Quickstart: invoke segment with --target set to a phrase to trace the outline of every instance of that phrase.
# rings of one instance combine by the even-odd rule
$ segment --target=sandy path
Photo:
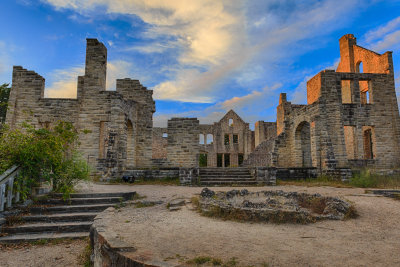
[[[60,244],[38,245],[21,246],[17,248],[9,247],[0,247],[0,266],[9,267],[46,267],[61,266],[59,267],[83,266],[79,262],[78,258],[81,254],[87,244],[87,240],[76,240],[72,241],[65,241]]]
[[[308,225],[242,223],[206,218],[191,210],[189,206],[175,212],[168,211],[165,206],[168,200],[179,197],[190,198],[193,194],[201,192],[201,187],[142,186],[125,186],[152,200],[163,200],[165,204],[140,209],[129,206],[118,211],[106,213],[105,219],[96,222],[106,226],[109,232],[134,246],[138,250],[130,256],[147,258],[173,265],[179,264],[176,253],[188,260],[201,255],[219,258],[226,261],[233,257],[238,258],[240,265],[255,265],[286,266],[290,265],[311,266],[400,266],[400,202],[387,198],[366,196],[363,189],[349,189],[325,187],[298,187],[294,186],[276,187],[263,187],[247,188],[252,191],[271,190],[279,190],[317,193],[334,196],[341,196],[355,203],[360,218],[344,221],[326,221]],[[116,190],[120,186],[107,187],[109,191]],[[90,190],[103,190],[102,186],[96,186]],[[229,190],[233,188],[213,188],[217,190]],[[164,261],[168,258],[176,258]]]

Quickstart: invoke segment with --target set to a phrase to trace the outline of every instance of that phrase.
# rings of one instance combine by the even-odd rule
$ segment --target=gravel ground
[[[234,257],[240,266],[396,266],[400,266],[400,201],[382,197],[364,194],[364,189],[350,189],[346,188],[285,186],[269,187],[247,187],[248,191],[278,190],[304,192],[342,197],[354,203],[360,218],[341,221],[324,221],[308,225],[253,223],[243,223],[203,217],[191,209],[190,204],[178,211],[171,212],[165,207],[169,200],[176,198],[190,198],[193,194],[200,193],[202,188],[198,187],[144,186],[126,186],[147,197],[146,200],[163,200],[163,204],[145,208],[135,208],[132,204],[120,210],[104,212],[104,218],[95,222],[106,227],[108,233],[132,245],[137,251],[130,253],[130,257],[148,260],[154,262],[162,262],[167,265],[177,265],[199,256],[207,256],[227,262]],[[90,190],[103,190],[102,186],[95,186]],[[233,188],[212,188],[216,190],[230,190]],[[108,187],[109,191],[117,188]]]
[[[57,244],[36,245],[24,244],[5,246],[0,246],[0,266],[9,267],[51,267],[56,266],[61,267],[82,266],[82,260],[80,260],[80,256],[83,252],[88,242],[87,240],[67,240]]]

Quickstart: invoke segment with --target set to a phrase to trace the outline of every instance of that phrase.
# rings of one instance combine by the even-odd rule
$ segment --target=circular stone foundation
[[[311,223],[324,219],[339,220],[355,217],[356,212],[353,206],[348,202],[335,197],[325,197],[318,194],[311,194],[294,192],[274,191],[270,191],[250,192],[246,189],[240,190],[233,190],[226,192],[215,192],[205,187],[202,191],[197,205],[199,210],[203,215],[231,220],[247,221],[281,223],[298,223],[302,224]]]

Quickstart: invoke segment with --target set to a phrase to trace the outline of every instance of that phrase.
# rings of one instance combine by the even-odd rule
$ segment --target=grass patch
[[[364,170],[350,179],[350,183],[352,186],[364,188],[400,188],[400,176],[398,175],[382,175],[374,173],[372,173],[368,170]]]
[[[209,257],[210,256],[198,256],[186,262],[188,264],[200,265],[207,264],[211,264],[214,266],[221,266],[223,265],[223,261],[221,259]]]
[[[352,186],[351,184],[343,182],[341,180],[328,176],[322,175],[324,176],[319,176],[316,178],[310,178],[298,180],[289,180],[287,181],[277,180],[277,185],[289,185],[304,186],[309,187],[328,186],[340,188],[351,188]]]

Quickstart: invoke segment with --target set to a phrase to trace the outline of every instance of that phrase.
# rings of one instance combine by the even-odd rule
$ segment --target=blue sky
[[[46,95],[50,97],[75,97],[77,76],[83,74],[84,67],[86,38],[97,38],[108,47],[108,67],[107,88],[115,91],[115,79],[128,77],[140,80],[143,85],[153,90],[156,103],[154,126],[164,126],[170,117],[198,117],[202,123],[209,123],[219,120],[229,109],[233,109],[245,120],[252,124],[258,120],[275,121],[279,94],[286,91],[290,102],[301,104],[306,104],[306,81],[323,69],[335,69],[339,58],[338,40],[343,34],[352,33],[357,37],[358,44],[380,53],[393,50],[396,84],[400,94],[400,0],[388,1],[371,1],[351,0],[343,1],[329,0],[314,1],[280,0],[254,0],[250,1],[228,0],[152,0],[1,0],[0,5],[2,12],[0,20],[0,83],[11,83],[12,65],[19,65],[37,72],[46,78]]]

